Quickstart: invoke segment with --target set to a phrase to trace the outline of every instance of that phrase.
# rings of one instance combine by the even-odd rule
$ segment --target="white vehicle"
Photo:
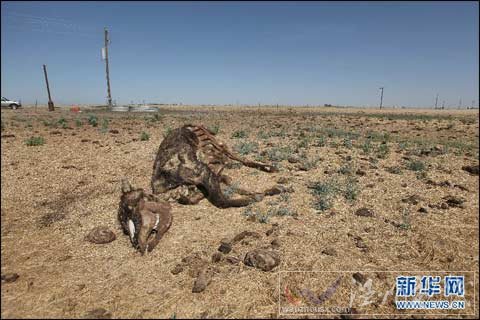
[[[9,107],[14,110],[20,107],[21,107],[21,102],[10,100],[4,97],[1,97],[1,107]]]

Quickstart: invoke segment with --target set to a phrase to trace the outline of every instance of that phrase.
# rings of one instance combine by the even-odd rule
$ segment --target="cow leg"
[[[237,194],[244,195],[253,196],[263,198],[263,196],[271,196],[279,194],[283,192],[285,192],[285,188],[283,186],[279,185],[268,189],[262,192],[252,192],[244,189],[238,188],[234,189]],[[221,182],[228,186],[232,186],[233,182],[232,182],[231,178],[225,175],[221,175]]]
[[[189,188],[189,192],[188,195],[181,195],[178,200],[179,204],[190,205],[194,205],[201,201],[201,200],[205,198],[205,195],[199,190],[195,186],[191,186],[194,188]]]
[[[220,185],[222,181],[222,176],[215,175],[207,166],[203,182],[197,186],[203,193],[208,200],[214,205],[220,208],[237,207],[242,207],[247,206],[252,203],[258,201],[252,196],[247,196],[235,199],[232,199],[225,196],[222,190]]]

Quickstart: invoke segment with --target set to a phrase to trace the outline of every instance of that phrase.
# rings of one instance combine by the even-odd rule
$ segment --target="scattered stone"
[[[473,175],[479,175],[479,165],[467,165],[462,167],[462,170],[466,171]]]
[[[115,129],[111,129],[109,132],[113,134],[118,134],[119,132],[119,130]]]
[[[82,144],[83,143],[92,141],[89,139],[81,139]]]
[[[271,228],[264,233],[268,236],[269,236],[273,234],[273,235],[277,235],[278,233],[278,223],[273,223]]]
[[[232,250],[232,246],[228,241],[228,239],[223,239],[225,240],[222,240],[220,247],[219,246],[218,251],[223,252],[221,253],[227,254]]]
[[[331,256],[336,256],[337,254],[335,249],[331,247],[329,247],[324,249],[320,252],[323,254]]]
[[[464,207],[463,203],[465,202],[465,199],[459,197],[451,196],[447,196],[442,199],[446,200],[447,205],[451,207],[458,207],[462,208]]]
[[[61,136],[61,132],[59,131],[53,131],[49,133],[52,135],[59,135],[60,134]]]
[[[235,236],[232,240],[233,243],[236,243],[242,240],[247,237],[260,238],[261,236],[260,234],[254,231],[243,231]]]
[[[106,227],[102,226],[100,226],[92,229],[89,233],[85,238],[85,240],[97,244],[104,244],[109,243],[115,240],[117,238],[116,237],[115,233]]]
[[[448,204],[446,203],[442,203],[440,206],[441,209],[445,209],[444,210],[449,208]]]
[[[110,312],[103,308],[99,308],[91,310],[84,315],[83,319],[110,319],[112,316]]]
[[[462,185],[458,184],[454,184],[454,187],[458,188],[463,191],[469,191],[469,189]]]
[[[215,263],[216,263],[222,260],[223,257],[221,253],[219,252],[215,252],[212,256],[212,262]]]
[[[418,210],[418,212],[425,213],[427,213],[428,212],[426,208],[422,207],[421,206]]]
[[[271,241],[271,245],[273,249],[278,249],[280,247],[281,243],[279,239],[275,239]]]
[[[366,174],[366,172],[360,169],[359,168],[356,172],[356,175],[363,176],[367,175]]]
[[[177,264],[171,271],[172,274],[176,275],[180,273],[184,270],[183,266],[179,264]]]
[[[278,266],[280,262],[280,258],[278,253],[269,250],[261,249],[256,249],[247,253],[244,259],[244,263],[245,265],[254,267],[263,271],[269,271]]]
[[[424,199],[417,195],[411,195],[401,200],[402,202],[410,204],[415,205],[419,203],[419,201],[424,201],[422,200]]]
[[[6,135],[1,135],[1,138],[15,138],[15,135],[13,134],[4,134]]]
[[[229,263],[235,265],[239,263],[241,260],[239,258],[232,256],[228,256],[224,259]]]
[[[211,279],[210,275],[208,274],[206,270],[202,270],[199,274],[197,278],[195,279],[194,284],[192,290],[193,293],[199,293],[204,291],[209,283],[210,283]]]
[[[368,184],[367,183],[366,187],[371,188],[372,188],[376,185],[372,183]]]
[[[439,186],[444,187],[450,187],[451,185],[451,183],[447,180],[444,181],[436,184]]]
[[[358,216],[368,217],[372,217],[374,216],[374,212],[371,210],[367,208],[361,208],[357,210],[356,210],[355,214]]]
[[[280,177],[277,181],[278,184],[284,184],[288,183],[289,179],[286,177]]]
[[[4,283],[11,283],[16,281],[19,277],[20,276],[16,273],[7,273],[3,275],[1,275],[1,282]]]
[[[298,163],[300,161],[298,157],[294,155],[290,155],[292,156],[288,157],[288,162],[291,163]]]
[[[357,272],[352,275],[352,276],[356,281],[363,285],[367,280],[365,276],[362,274],[358,272]]]
[[[353,236],[353,240],[354,240],[356,246],[362,251],[366,251],[368,249],[367,246],[363,240],[360,236]]]
[[[309,171],[311,168],[308,164],[304,162],[305,163],[302,163],[297,166],[297,170],[302,171]]]
[[[66,215],[58,212],[49,212],[41,217],[39,221],[39,225],[41,228],[48,227],[57,222],[65,219],[66,217]]]

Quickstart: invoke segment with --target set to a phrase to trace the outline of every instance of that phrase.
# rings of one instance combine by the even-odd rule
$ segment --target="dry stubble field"
[[[285,303],[284,287],[279,288],[279,271],[359,271],[356,278],[361,282],[372,276],[375,284],[392,284],[392,274],[381,271],[475,271],[476,279],[468,277],[465,286],[468,297],[475,293],[478,301],[468,304],[463,313],[478,314],[479,187],[478,168],[478,111],[439,111],[312,108],[253,108],[165,107],[157,115],[149,113],[114,113],[84,108],[81,113],[72,113],[67,109],[48,112],[44,109],[2,110],[1,169],[1,274],[17,273],[19,277],[11,282],[1,281],[1,318],[66,317],[116,317],[129,318],[178,317],[213,318],[278,317],[279,298]],[[279,183],[291,188],[292,192],[270,197],[247,208],[218,209],[205,200],[194,206],[174,205],[172,226],[153,252],[142,257],[132,247],[127,236],[122,233],[116,217],[120,193],[120,179],[125,176],[136,186],[149,190],[154,157],[164,135],[171,129],[187,123],[199,123],[218,131],[217,137],[245,157],[279,165],[280,172],[270,174],[232,164],[224,171],[242,187],[259,191]],[[268,273],[239,263],[247,251],[265,246],[279,252],[281,264]],[[297,274],[291,286],[308,285],[318,294],[336,279],[328,273],[314,281],[310,273]],[[230,239],[243,231],[258,232],[257,237],[248,237],[233,246],[233,250],[218,262],[210,260],[224,238]],[[97,246],[83,239],[95,226],[106,226],[116,233],[116,241]],[[351,313],[406,314],[395,310],[390,295],[384,304],[377,301],[365,307],[355,307]],[[204,292],[191,293],[195,275],[205,265],[216,272]],[[348,306],[347,288],[352,286],[351,278],[343,277],[331,299]],[[40,145],[30,146],[25,142],[32,136],[44,138]],[[462,170],[463,166],[476,166],[477,174]],[[141,140],[142,132],[149,134],[149,140]],[[230,195],[235,187],[223,191]]]

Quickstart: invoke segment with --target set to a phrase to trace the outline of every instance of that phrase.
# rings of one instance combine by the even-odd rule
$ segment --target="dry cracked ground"
[[[79,114],[62,107],[51,113],[43,109],[2,110],[1,155],[1,318],[119,317],[124,318],[209,318],[288,317],[280,307],[289,304],[352,307],[346,310],[329,309],[331,313],[302,316],[344,318],[375,314],[404,317],[411,313],[395,310],[392,295],[371,295],[367,304],[356,301],[349,305],[353,288],[390,288],[399,271],[414,273],[427,271],[433,275],[445,272],[464,271],[467,306],[462,311],[447,311],[447,315],[470,318],[478,317],[479,185],[478,111],[440,111],[313,108],[266,108],[191,107],[163,107],[158,113],[112,113],[101,109],[85,108]],[[120,194],[120,179],[126,177],[136,186],[149,189],[154,157],[163,137],[172,129],[186,123],[203,124],[216,132],[219,139],[245,157],[278,165],[279,173],[267,173],[232,164],[224,171],[236,182],[224,193],[233,195],[236,187],[259,191],[276,184],[283,184],[288,191],[244,208],[218,209],[205,200],[194,206],[173,205],[173,225],[153,252],[142,257],[133,248],[121,229],[116,217]],[[106,244],[95,244],[85,240],[88,233],[97,226],[105,226],[116,234],[116,239]],[[247,253],[261,248],[272,254],[264,271],[248,265]],[[309,288],[314,298],[309,299],[302,288]]]

